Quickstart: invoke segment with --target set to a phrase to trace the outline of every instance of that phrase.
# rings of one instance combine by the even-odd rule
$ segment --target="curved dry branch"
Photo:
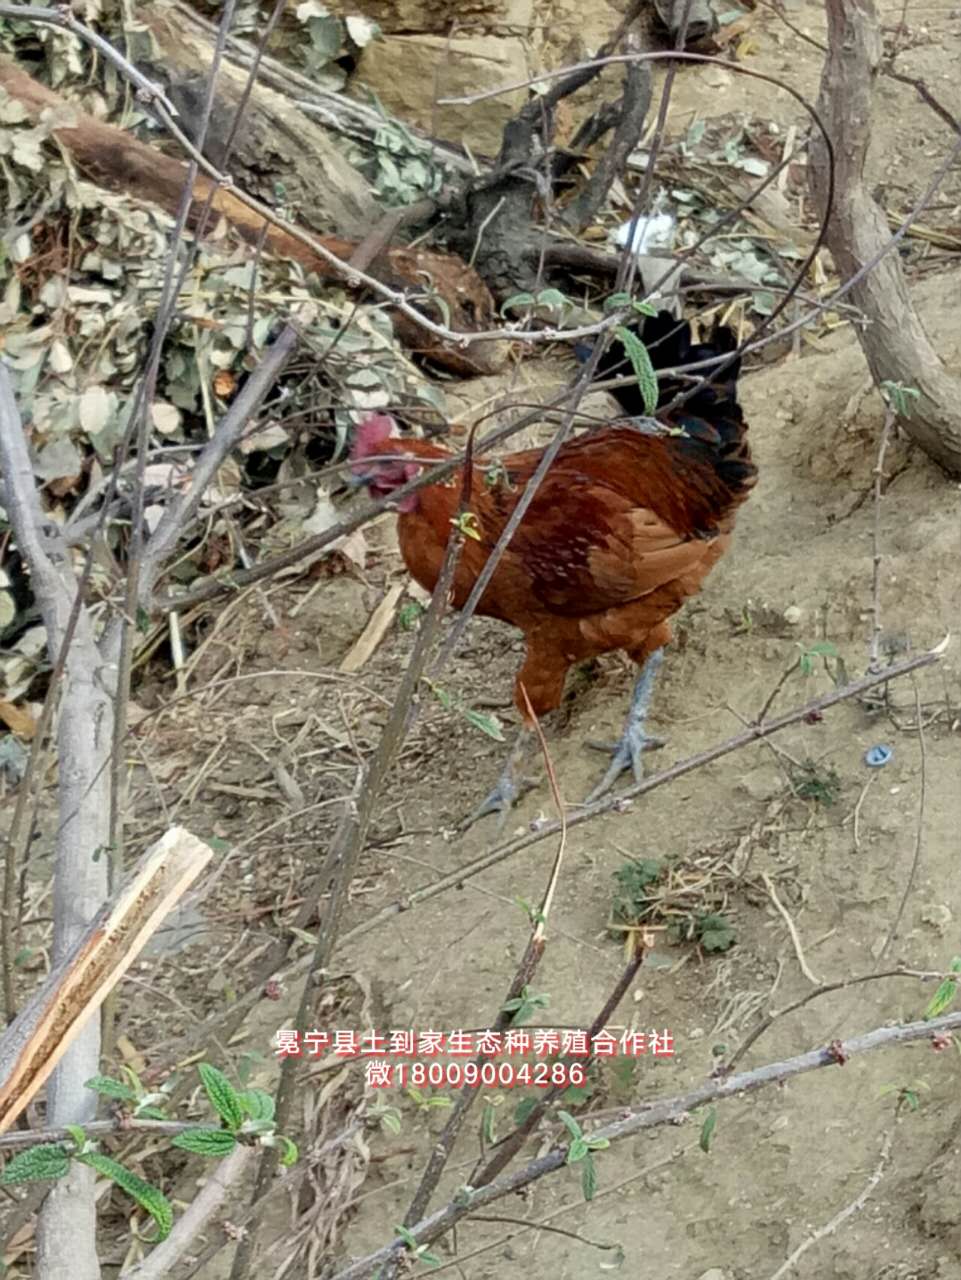
[[[882,44],[874,0],[827,0],[828,39],[818,107],[831,135],[835,151],[835,210],[827,229],[827,242],[841,278],[852,277],[891,240],[885,215],[874,200],[864,178],[864,164],[870,140],[875,85],[880,71]],[[911,301],[898,257],[888,252],[851,290],[851,297],[870,322],[855,330],[876,383],[888,381],[915,388],[921,395],[911,406],[911,415],[900,420],[903,430],[930,456],[954,476],[961,475],[961,380],[949,374],[928,336]],[[816,197],[823,202],[827,184],[827,155],[821,140],[814,138],[811,153],[811,181]]]

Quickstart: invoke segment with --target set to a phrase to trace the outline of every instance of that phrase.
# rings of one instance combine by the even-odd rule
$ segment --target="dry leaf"
[[[32,740],[36,731],[36,721],[30,713],[5,700],[0,700],[0,718],[14,734],[27,740]]]

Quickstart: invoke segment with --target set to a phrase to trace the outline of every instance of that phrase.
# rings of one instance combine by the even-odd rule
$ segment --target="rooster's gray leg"
[[[506,764],[494,789],[460,825],[459,831],[464,832],[479,819],[491,813],[500,813],[496,829],[501,830],[509,813],[516,802],[525,792],[536,784],[522,776],[521,766],[529,748],[532,734],[530,728],[524,727],[520,731],[510,752]]]
[[[605,775],[586,798],[585,803],[590,804],[605,794],[624,770],[630,767],[638,783],[643,777],[643,751],[664,745],[664,740],[647,736],[644,731],[656,676],[663,659],[663,649],[656,649],[647,659],[637,679],[633,693],[624,733],[619,743],[611,747],[600,747],[613,752],[613,760]]]

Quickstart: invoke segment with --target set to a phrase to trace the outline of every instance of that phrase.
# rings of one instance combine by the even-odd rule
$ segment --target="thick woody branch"
[[[870,322],[856,331],[875,382],[890,381],[914,388],[921,394],[901,423],[906,433],[930,456],[952,474],[961,476],[961,381],[949,375],[913,307],[901,265],[895,254],[877,257],[890,238],[885,215],[874,200],[864,179],[864,165],[870,140],[876,81],[880,71],[882,44],[874,0],[827,0],[828,42],[818,107],[835,147],[835,212],[827,227],[826,240],[841,278],[855,277],[866,263],[879,259],[851,290],[851,298]],[[811,152],[811,181],[816,198],[823,202],[828,182],[829,159],[822,140],[814,136]]]
[[[149,849],[124,888],[102,908],[66,957],[60,962],[0,1039],[0,1133],[8,1129],[36,1093],[90,1018],[138,955],[169,912],[213,856],[210,846],[180,827],[172,828]]]

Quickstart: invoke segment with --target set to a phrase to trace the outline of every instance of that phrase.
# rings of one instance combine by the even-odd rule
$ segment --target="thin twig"
[[[790,915],[777,896],[773,883],[767,873],[762,873],[762,880],[774,906],[786,923],[792,942],[801,972],[816,988],[823,985],[819,979],[812,973],[807,964],[796,927]]]
[[[769,1028],[776,1021],[786,1016],[823,995],[842,990],[855,985],[892,978],[909,978],[924,982],[942,981],[948,978],[957,978],[956,974],[911,969],[899,967],[881,972],[875,970],[822,985],[791,1002],[779,1010],[774,1010],[763,1016],[739,1046],[727,1063],[715,1070],[722,1074],[728,1074],[754,1044]]]
[[[883,945],[877,957],[877,966],[881,965],[897,935],[909,898],[915,883],[923,850],[927,779],[927,750],[921,709],[919,688],[916,678],[912,676],[920,757],[920,775],[915,837],[912,861],[896,915]]]
[[[880,527],[884,473],[883,466],[891,432],[897,417],[892,406],[887,404],[874,471],[872,543],[872,607],[873,625],[870,646],[869,671],[876,672],[880,669],[880,641],[882,632],[880,586],[880,568],[882,558],[880,548]]]
[[[863,1208],[869,1197],[881,1180],[890,1157],[896,1125],[896,1120],[886,1133],[878,1163],[859,1195],[822,1226],[813,1230],[791,1254],[772,1276],[769,1280],[780,1280],[794,1269],[800,1259],[808,1249],[837,1230],[847,1219]]]

